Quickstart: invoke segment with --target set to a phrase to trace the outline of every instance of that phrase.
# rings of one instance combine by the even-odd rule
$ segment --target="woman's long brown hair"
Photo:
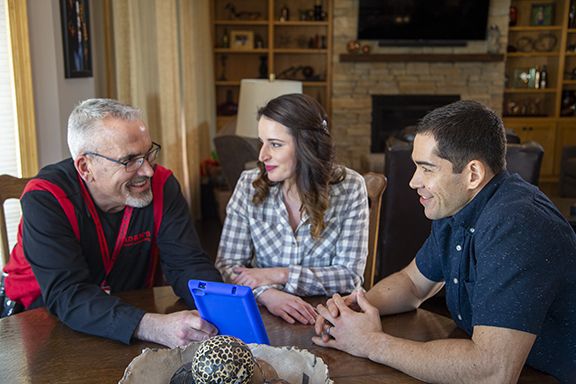
[[[341,166],[337,166],[334,162],[335,154],[328,127],[327,115],[322,106],[313,98],[304,94],[289,94],[280,96],[270,101],[258,111],[258,119],[264,116],[287,127],[294,139],[296,158],[296,186],[302,203],[301,212],[305,212],[310,216],[312,238],[319,239],[325,228],[324,215],[329,206],[330,185],[341,182],[345,177],[345,169]],[[269,180],[263,163],[259,162],[259,174],[252,184],[256,191],[251,202],[257,205],[261,204],[268,196],[270,187],[275,184]]]

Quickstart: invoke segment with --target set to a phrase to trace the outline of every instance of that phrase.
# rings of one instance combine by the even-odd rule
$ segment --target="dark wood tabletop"
[[[138,356],[145,347],[162,348],[158,344],[136,341],[129,345],[76,332],[68,328],[42,308],[29,311],[0,320],[0,383],[116,383],[121,379],[125,369],[134,357]],[[290,325],[262,309],[262,315],[272,346],[292,345],[304,348],[322,358],[329,368],[330,377],[338,384],[402,383],[421,383],[419,381],[391,368],[335,350],[315,346],[310,340],[314,332],[312,326]],[[451,337],[462,338],[466,336],[451,319],[420,309],[404,314],[382,317],[383,331],[396,336],[422,341]],[[170,286],[125,293],[120,295],[125,301],[151,312],[168,313],[185,309],[185,304],[175,296]],[[526,366],[518,383],[557,383],[554,379]],[[323,299],[313,298],[310,302],[319,303]]]

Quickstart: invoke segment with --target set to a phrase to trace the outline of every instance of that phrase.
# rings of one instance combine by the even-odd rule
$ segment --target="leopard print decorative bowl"
[[[230,336],[224,336],[218,335],[202,342],[199,347],[194,356],[191,369],[195,384],[248,384],[254,372],[254,358],[250,349],[244,342],[237,338]]]

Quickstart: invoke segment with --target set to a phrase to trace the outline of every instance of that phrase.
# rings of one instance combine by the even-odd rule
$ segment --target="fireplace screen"
[[[371,153],[383,153],[385,149],[386,141],[391,135],[397,135],[406,128],[417,124],[419,119],[432,110],[438,107],[460,100],[460,95],[404,95],[400,96],[376,95],[372,95],[372,102],[371,148]]]

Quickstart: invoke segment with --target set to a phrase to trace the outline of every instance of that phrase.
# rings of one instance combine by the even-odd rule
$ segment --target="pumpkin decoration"
[[[346,48],[347,48],[348,53],[354,54],[355,53],[360,53],[362,49],[362,47],[361,43],[357,40],[350,40],[347,44]]]

